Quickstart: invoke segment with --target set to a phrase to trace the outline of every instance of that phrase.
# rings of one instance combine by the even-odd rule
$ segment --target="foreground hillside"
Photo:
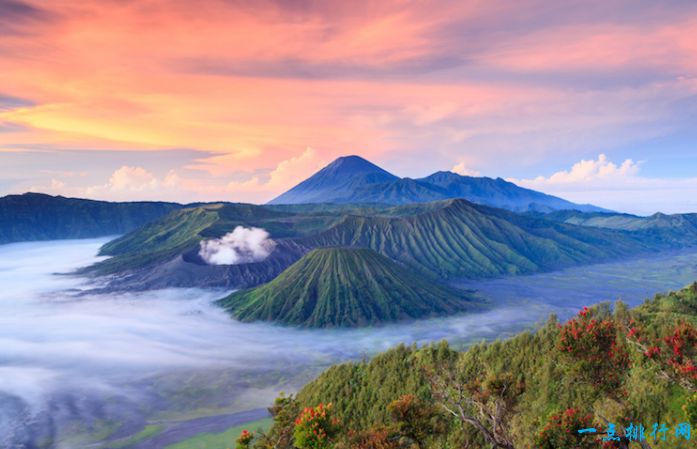
[[[658,296],[632,311],[617,302],[613,313],[606,304],[585,310],[568,322],[561,324],[553,317],[536,332],[525,332],[509,340],[477,345],[460,353],[444,343],[422,348],[400,346],[364,362],[343,364],[331,368],[305,387],[294,397],[280,397],[272,409],[275,424],[269,432],[247,437],[242,447],[269,448],[402,448],[570,448],[639,447],[639,443],[630,441],[633,427],[644,426],[645,447],[688,448],[694,445],[678,430],[697,423],[697,288],[697,284],[678,292]],[[654,424],[666,426],[665,442],[659,432],[656,444],[651,435]],[[602,442],[600,438],[607,437],[613,423],[617,441]],[[579,434],[578,429],[596,428],[596,434]]]
[[[61,197],[35,193],[27,193],[22,195],[10,195],[0,198],[0,244],[23,241],[90,238],[126,233],[182,207],[176,203],[154,202],[126,202],[118,203]]]
[[[234,293],[219,303],[242,321],[266,320],[283,324],[313,327],[349,327],[371,325],[403,319],[413,319],[476,310],[478,304],[471,295],[465,292],[438,285],[430,279],[401,267],[391,260],[368,249],[354,248],[325,248],[311,251],[269,283],[254,289]]]

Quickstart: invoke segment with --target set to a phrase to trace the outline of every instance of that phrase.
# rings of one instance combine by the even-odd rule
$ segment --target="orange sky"
[[[358,153],[402,175],[418,176],[459,165],[464,171],[531,179],[601,153],[620,159],[630,158],[632,145],[649,155],[648,140],[690,131],[684,116],[697,91],[697,13],[694,2],[583,1],[566,3],[538,1],[349,2],[273,1],[66,1],[0,0],[0,163],[0,193],[37,189],[57,193],[118,199],[134,198],[267,200],[337,156]],[[35,154],[35,170],[22,153]],[[44,154],[51,167],[40,164]]]

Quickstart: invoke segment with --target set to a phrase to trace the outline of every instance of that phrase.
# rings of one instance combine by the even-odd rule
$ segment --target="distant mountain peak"
[[[455,198],[463,198],[473,203],[511,210],[515,212],[564,210],[599,211],[604,210],[590,205],[579,205],[550,195],[524,188],[502,178],[465,176],[449,171],[438,171],[424,178],[399,178],[360,156],[351,155],[338,158],[312,176],[270,202],[270,204],[327,203],[375,203],[398,204],[416,203]]]
[[[450,171],[437,171],[432,174],[422,179],[425,180],[432,179],[455,180],[466,176],[461,175],[457,173]]]
[[[366,186],[399,180],[399,178],[367,160],[357,155],[351,155],[338,158],[304,181],[294,187],[290,190],[269,202],[269,204],[289,204],[327,202],[341,202],[346,196],[350,196],[353,192]]]
[[[337,166],[347,164],[360,164],[373,167],[377,167],[373,163],[362,157],[357,155],[349,155],[345,156],[340,156],[333,161],[327,166]]]
[[[346,174],[369,173],[380,173],[388,175],[391,177],[398,178],[380,167],[365,159],[356,155],[350,155],[348,156],[343,156],[336,159],[321,170],[317,174],[324,172],[325,170],[334,172],[338,170],[346,172]]]

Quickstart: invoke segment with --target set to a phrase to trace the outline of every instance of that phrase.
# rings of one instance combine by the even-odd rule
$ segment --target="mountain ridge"
[[[299,244],[309,247],[348,246],[369,248],[420,271],[441,278],[471,278],[530,273],[614,258],[639,252],[646,249],[642,243],[628,234],[610,230],[587,228],[522,216],[509,211],[474,204],[464,199],[450,199],[421,205],[417,208],[408,205],[395,207],[381,214],[371,216],[347,215],[342,221],[315,235],[298,239]],[[400,214],[400,209],[405,209],[410,213]]]
[[[521,214],[471,203],[461,198],[426,203],[373,207],[333,205],[329,208],[304,205],[294,206],[263,206],[227,203],[185,208],[112,241],[103,247],[101,254],[112,256],[81,271],[92,276],[110,275],[113,289],[130,289],[209,286],[232,288],[247,288],[267,282],[312,249],[328,247],[352,247],[369,248],[419,273],[443,279],[473,279],[541,272],[696,245],[697,233],[686,233],[680,228],[637,230],[607,229],[548,219],[544,214]],[[209,266],[197,256],[201,240],[221,237],[238,226],[264,228],[278,244],[267,260],[255,263],[230,266]]]
[[[9,195],[0,198],[0,244],[24,241],[35,241],[76,238],[92,238],[127,233],[184,206],[176,203],[151,201],[113,202],[56,196],[40,193],[28,192],[23,194]]]
[[[425,202],[457,198],[464,198],[474,203],[521,212],[533,211],[548,212],[559,210],[577,210],[585,212],[608,212],[607,210],[593,205],[573,203],[564,199],[522,187],[501,178],[463,176],[449,171],[439,171],[422,178],[399,178],[360,156],[344,156],[337,159],[286,192],[269,201],[269,205],[316,203],[372,203],[401,204]]]

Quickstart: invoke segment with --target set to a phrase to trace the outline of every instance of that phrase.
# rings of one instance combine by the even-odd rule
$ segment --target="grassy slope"
[[[118,449],[127,448],[140,442],[159,435],[165,427],[158,425],[146,425],[141,431],[136,434],[124,439],[110,442],[102,446],[107,449]]]
[[[215,208],[200,207],[193,209],[184,209],[173,213],[162,219],[147,225],[108,243],[102,247],[100,254],[114,256],[88,268],[89,271],[99,274],[110,274],[141,267],[168,260],[186,251],[196,247],[202,238],[200,234],[219,219]]]
[[[450,200],[419,206],[404,206],[412,215],[403,215],[397,207],[389,215],[375,216],[351,216],[321,234],[302,240],[312,246],[357,246],[371,248],[391,258],[440,277],[480,277],[527,273],[604,260],[641,251],[647,248],[624,232],[573,226],[518,215],[501,210],[474,205],[464,200]]]
[[[246,429],[252,432],[258,430],[267,430],[272,424],[272,418],[267,418],[242,425],[232,427],[223,432],[217,433],[203,433],[178,443],[166,446],[165,449],[222,449],[234,447],[236,438],[237,439],[242,431]]]
[[[559,333],[555,319],[551,318],[549,322],[534,333],[525,332],[507,340],[477,345],[464,352],[455,352],[445,344],[421,348],[398,346],[367,361],[332,366],[298,393],[293,407],[300,409],[322,403],[333,403],[343,429],[359,430],[391,423],[387,406],[404,394],[413,394],[427,401],[431,398],[430,388],[423,374],[423,368],[456,359],[464,382],[478,378],[486,372],[511,372],[526,385],[512,423],[512,430],[519,447],[532,447],[534,435],[539,431],[551,413],[571,407],[602,414],[613,422],[623,422],[628,414],[638,423],[650,426],[655,422],[664,422],[670,425],[686,420],[681,407],[688,396],[686,390],[657,374],[654,365],[647,363],[641,351],[633,350],[631,358],[632,362],[627,368],[626,392],[619,394],[625,401],[627,409],[619,408],[594,386],[580,382],[560,362],[556,343]],[[697,284],[678,292],[657,296],[636,309],[616,311],[613,320],[624,323],[633,318],[647,334],[662,335],[679,321],[687,321],[697,325]],[[463,441],[471,441],[473,448],[485,447],[472,430],[451,426],[446,434],[433,439],[427,448],[463,447]],[[612,317],[611,311],[601,306],[595,309],[596,316]],[[671,440],[670,447],[689,447]]]
[[[387,258],[367,249],[326,248],[313,250],[270,282],[254,289],[234,293],[219,303],[243,321],[266,320],[286,324],[313,327],[339,327],[369,325],[395,320],[453,313],[474,308],[467,293],[437,285],[425,276],[409,271]]]
[[[233,230],[236,226],[261,227],[268,231],[274,239],[301,235],[317,228],[323,229],[336,220],[335,216],[323,214],[312,214],[300,215],[249,204],[221,203],[202,205],[177,211],[110,242],[102,247],[100,254],[114,257],[93,265],[86,270],[100,275],[119,273],[151,265],[165,262],[183,253],[196,249],[200,241],[207,238],[217,238]]]

